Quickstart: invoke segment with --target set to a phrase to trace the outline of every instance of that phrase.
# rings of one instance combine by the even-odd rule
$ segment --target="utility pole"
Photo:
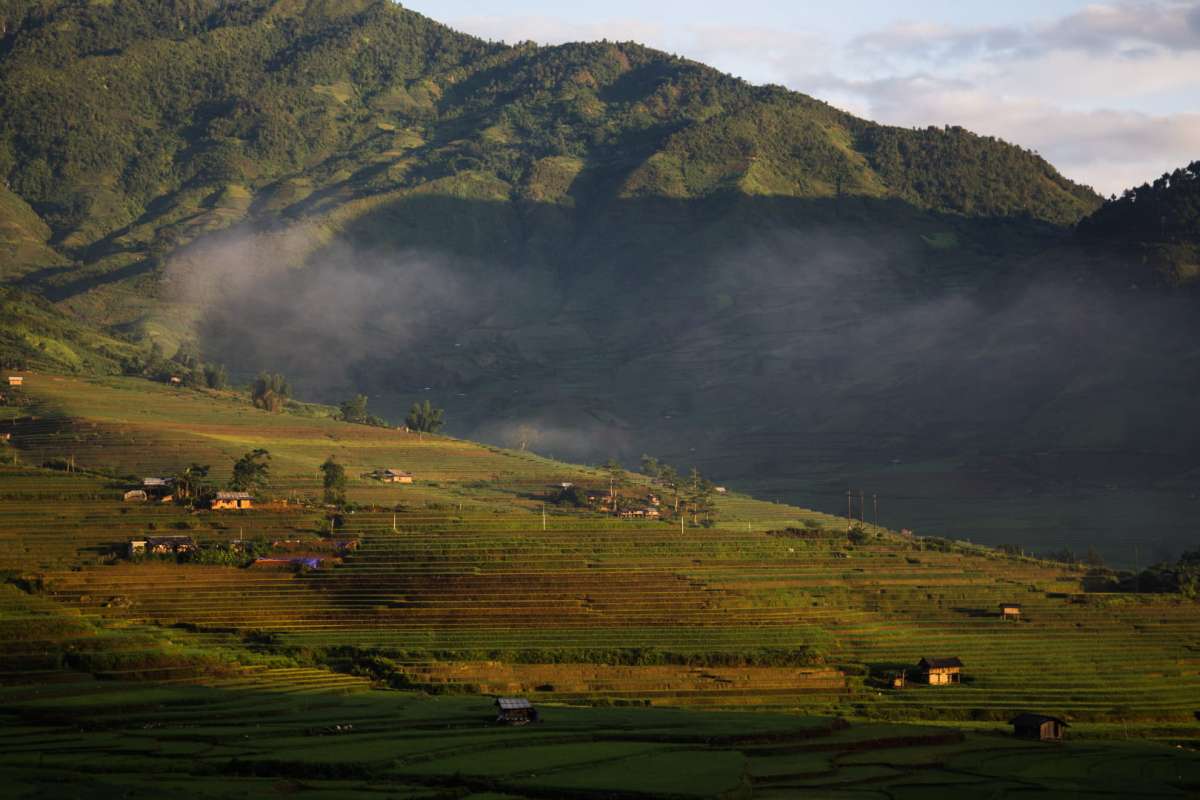
[[[874,525],[877,531],[879,527],[878,516],[878,495],[874,493],[873,494]]]
[[[865,527],[865,491],[860,488],[860,527]]]
[[[846,493],[847,497],[847,533],[849,534],[852,529],[852,492],[849,488]]]
[[[546,532],[547,526],[547,522],[545,505],[543,502],[541,507],[542,519],[542,530]]]
[[[393,532],[397,532],[397,517],[395,513],[393,515]]]

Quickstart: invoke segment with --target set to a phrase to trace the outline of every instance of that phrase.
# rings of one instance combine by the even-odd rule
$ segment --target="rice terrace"
[[[479,16],[470,3],[446,2],[447,26],[391,0],[0,1],[0,790],[5,798],[410,798],[417,800],[1200,798],[1200,429],[1194,399],[1200,383],[1200,169],[1188,109],[1172,105],[1200,87],[1179,56],[1200,44],[1200,4],[1185,2],[1062,2],[1043,17],[1015,7],[785,3],[683,6],[556,9],[510,0]],[[1071,74],[1069,104],[1058,80],[1029,79],[1055,68]],[[1152,168],[1167,173],[1132,189],[1119,182]],[[657,45],[612,40],[631,28]]]

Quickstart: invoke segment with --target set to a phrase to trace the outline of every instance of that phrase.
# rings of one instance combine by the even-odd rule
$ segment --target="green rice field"
[[[1083,568],[1006,555],[967,543],[925,539],[865,525],[848,537],[846,520],[736,494],[720,495],[713,526],[624,519],[545,504],[546,487],[565,481],[598,488],[608,479],[599,470],[439,436],[345,424],[320,413],[267,414],[235,395],[176,389],[136,379],[95,379],[29,374],[24,407],[0,409],[0,522],[0,706],[6,716],[3,774],[31,797],[38,777],[53,769],[63,796],[149,796],[176,781],[193,796],[256,796],[297,790],[314,797],[623,797],[958,796],[990,785],[1019,796],[1183,797],[1196,790],[1200,700],[1200,604],[1179,596],[1089,592]],[[223,483],[236,457],[258,446],[271,452],[271,482],[250,511],[193,511],[175,504],[122,502],[133,478],[173,474],[195,461]],[[264,548],[318,548],[333,540],[356,544],[317,568],[296,570],[127,558],[130,538],[186,534],[204,546],[251,541]],[[893,687],[883,678],[926,657],[952,657],[964,662],[962,685]],[[1024,710],[1063,716],[1071,724],[1068,744],[1022,743],[1005,734],[1007,719]],[[490,725],[490,695],[526,695],[545,709],[543,723],[517,731]],[[347,467],[352,513],[321,506],[318,465],[332,454]],[[413,485],[382,484],[360,476],[380,466],[412,471]],[[1001,602],[1021,603],[1021,620],[999,619]],[[631,474],[629,492],[656,492],[646,479]],[[345,722],[354,732],[318,731]]]

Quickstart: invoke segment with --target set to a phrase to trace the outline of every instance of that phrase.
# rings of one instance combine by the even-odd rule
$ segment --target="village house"
[[[1056,717],[1034,713],[1023,713],[1010,720],[1010,724],[1014,726],[1014,736],[1026,739],[1035,739],[1043,741],[1061,741],[1065,735],[1065,728],[1069,727],[1068,723],[1061,719]]]
[[[906,670],[899,670],[888,673],[887,678],[889,685],[894,689],[904,689],[907,684],[907,674]]]
[[[1000,615],[1002,619],[1009,620],[1019,620],[1021,616],[1021,605],[1016,603],[1000,603]]]
[[[135,489],[124,492],[123,501],[126,502],[147,502],[149,498],[147,492],[141,489]]]
[[[8,376],[7,380],[9,386],[22,386],[24,380],[23,376]]]
[[[411,473],[405,471],[389,468],[384,469],[378,469],[371,473],[371,477],[386,483],[412,484],[414,477]]]
[[[529,723],[538,721],[538,713],[529,700],[524,698],[497,698],[495,705],[497,709],[496,723],[500,724],[513,725],[525,725]]]
[[[165,478],[161,477],[146,477],[142,479],[141,491],[146,495],[147,500],[157,500],[165,502],[169,502],[173,499],[174,487],[174,479],[169,477]]]
[[[247,492],[225,491],[221,491],[216,494],[210,505],[211,510],[242,510],[252,508],[253,496]]]
[[[960,659],[956,657],[948,658],[922,658],[917,666],[924,681],[930,685],[944,685],[957,684],[961,682],[961,672],[963,665]]]

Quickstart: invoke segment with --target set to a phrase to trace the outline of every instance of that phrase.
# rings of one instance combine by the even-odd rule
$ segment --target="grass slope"
[[[875,531],[848,540],[843,520],[738,495],[723,496],[714,528],[684,527],[556,511],[542,518],[540,494],[553,481],[598,484],[605,479],[593,469],[446,438],[349,425],[325,418],[267,414],[234,397],[180,390],[136,379],[91,379],[35,374],[25,382],[33,413],[3,424],[24,463],[73,458],[82,475],[11,465],[0,474],[3,569],[94,626],[183,625],[203,642],[255,641],[278,655],[368,671],[378,679],[444,691],[525,692],[560,700],[789,708],[888,719],[1003,721],[1016,711],[1032,709],[1069,715],[1079,731],[1107,735],[1131,728],[1158,737],[1193,735],[1200,623],[1194,602],[1174,597],[1088,594],[1081,572],[1028,559],[1010,559],[983,548]],[[195,461],[212,464],[219,481],[235,457],[256,446],[272,451],[273,496],[292,500],[318,494],[317,465],[332,452],[349,468],[351,498],[375,507],[344,516],[336,536],[356,538],[360,546],[335,566],[299,573],[113,557],[129,537],[156,532],[189,533],[203,543],[319,539],[331,523],[320,506],[294,502],[231,515],[120,503],[121,483],[104,474],[163,474]],[[968,665],[961,687],[883,690],[875,678],[924,656],[957,655]],[[357,478],[359,471],[387,464],[416,472],[413,486],[385,486]],[[1000,601],[1022,602],[1025,619],[1015,624],[996,619]]]

